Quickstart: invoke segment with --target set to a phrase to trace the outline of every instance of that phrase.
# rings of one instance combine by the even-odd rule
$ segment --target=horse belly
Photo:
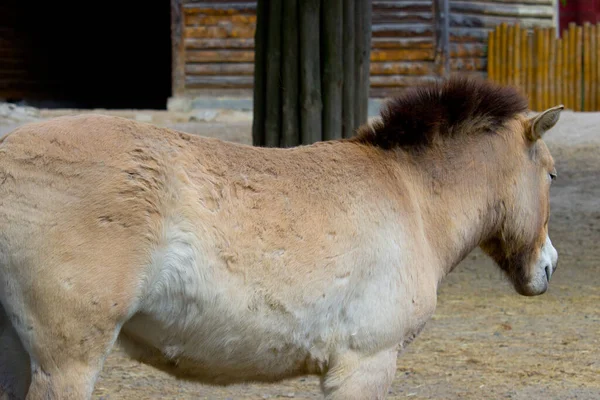
[[[316,358],[309,351],[306,341],[295,340],[293,323],[247,306],[252,290],[239,279],[198,256],[198,246],[192,246],[193,240],[189,237],[172,243],[167,252],[156,258],[162,266],[161,271],[150,284],[150,289],[140,305],[139,310],[122,328],[125,348],[134,358],[165,370],[177,376],[210,383],[233,383],[247,380],[272,381],[312,372],[311,360]]]

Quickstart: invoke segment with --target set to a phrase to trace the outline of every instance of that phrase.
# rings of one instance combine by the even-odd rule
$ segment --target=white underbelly
[[[300,374],[319,373],[325,368],[331,355],[347,351],[369,354],[396,346],[420,328],[435,308],[421,303],[419,289],[399,283],[408,281],[407,277],[393,277],[390,273],[363,275],[359,278],[345,277],[322,283],[318,296],[307,296],[308,288],[300,283],[286,287],[232,273],[220,259],[205,259],[201,246],[191,246],[195,239],[181,230],[167,241],[171,243],[165,251],[157,252],[151,265],[146,290],[137,313],[123,327],[123,333],[141,350],[150,350],[152,357],[137,356],[152,364],[169,365],[172,372],[205,381],[230,382],[249,379],[276,380]]]

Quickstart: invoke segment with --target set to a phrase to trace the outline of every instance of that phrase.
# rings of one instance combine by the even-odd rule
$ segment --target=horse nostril
[[[552,267],[551,265],[547,265],[545,268],[546,278],[547,276],[547,280],[549,283],[552,275]]]

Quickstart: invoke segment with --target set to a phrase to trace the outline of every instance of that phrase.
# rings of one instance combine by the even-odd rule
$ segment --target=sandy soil
[[[552,189],[551,237],[560,254],[559,268],[547,293],[541,297],[525,298],[515,293],[500,273],[480,251],[476,250],[446,279],[439,291],[438,309],[422,333],[398,359],[396,376],[389,399],[589,399],[600,399],[600,222],[600,113],[564,113],[557,127],[548,134],[546,140],[556,160],[559,177]],[[118,348],[109,356],[94,393],[94,399],[209,399],[320,398],[317,379],[311,377],[291,380],[272,385],[239,385],[223,388],[176,380],[159,371],[128,359]],[[249,144],[251,121],[248,114],[231,112],[197,112],[196,116],[158,112],[132,112],[120,112],[120,115],[186,131]],[[73,112],[72,111],[34,111],[27,116],[0,115],[0,135],[25,121]]]

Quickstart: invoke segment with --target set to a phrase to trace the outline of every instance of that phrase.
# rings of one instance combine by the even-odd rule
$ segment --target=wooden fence
[[[531,30],[521,28],[519,24],[509,25],[502,23],[488,34],[488,78],[499,83],[518,87],[529,97],[531,110],[540,111],[558,104],[564,104],[566,108],[576,111],[600,111],[600,24],[594,25],[587,23],[580,27],[572,23],[563,32],[562,37],[558,39],[555,28],[535,28]]]

